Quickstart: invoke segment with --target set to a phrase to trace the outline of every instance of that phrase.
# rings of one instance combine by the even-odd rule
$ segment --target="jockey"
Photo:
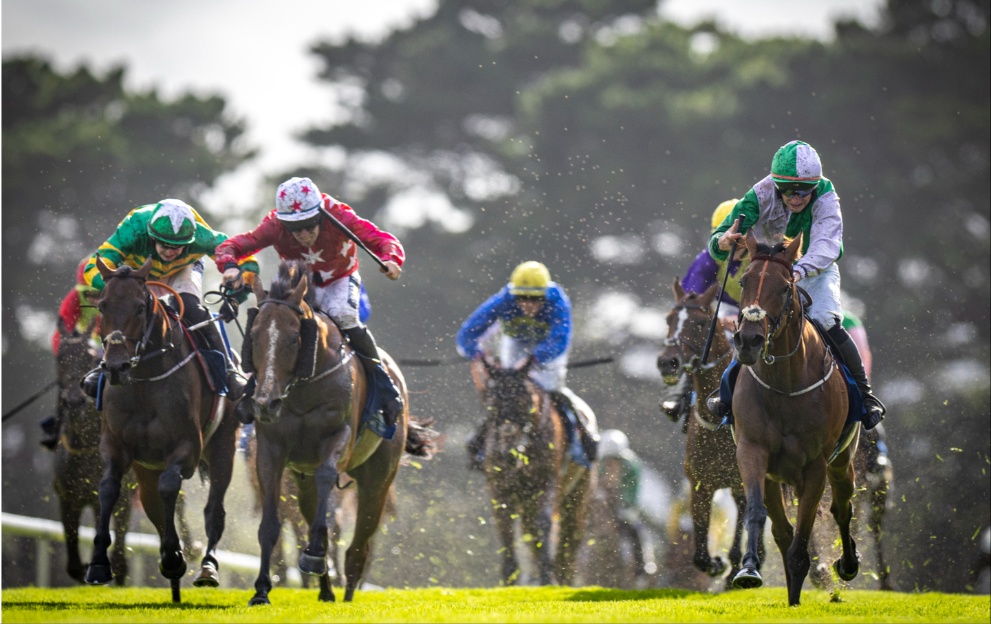
[[[597,436],[586,430],[569,398],[565,382],[571,339],[571,304],[563,288],[551,280],[547,266],[535,261],[526,261],[514,268],[509,283],[480,306],[464,321],[456,337],[458,354],[471,360],[473,379],[482,379],[484,368],[482,359],[486,352],[482,344],[488,331],[498,323],[501,329],[500,360],[504,366],[520,364],[528,359],[535,361],[529,375],[551,398],[564,418],[564,426],[567,432],[571,457],[578,464],[589,467],[596,458]],[[483,419],[468,444],[471,467],[481,469],[487,418]]]
[[[293,177],[279,185],[275,198],[276,207],[266,215],[256,228],[229,239],[217,248],[216,261],[226,286],[238,288],[241,282],[239,260],[269,246],[273,247],[281,260],[303,260],[311,270],[310,279],[318,308],[329,316],[340,328],[359,357],[370,383],[374,382],[386,392],[381,411],[387,427],[395,424],[404,407],[400,393],[381,364],[377,345],[371,333],[359,318],[361,279],[358,269],[358,247],[325,214],[332,215],[353,233],[383,261],[386,268],[381,270],[392,280],[398,280],[405,257],[404,249],[396,237],[357,215],[351,207],[320,191],[308,177]],[[238,408],[238,417],[244,422],[250,422],[249,401]]]
[[[635,573],[637,586],[645,586],[647,575],[657,570],[652,551],[644,548],[644,543],[650,540],[643,537],[646,531],[640,499],[640,487],[643,464],[641,459],[630,447],[627,435],[620,430],[612,429],[602,432],[599,444],[599,487],[618,489],[620,508],[615,510],[618,518],[618,529],[630,539],[633,545],[633,553],[636,569]]]
[[[734,260],[729,263],[728,270],[726,260],[717,260],[710,255],[707,248],[702,249],[693,261],[681,281],[684,292],[704,293],[713,283],[726,284],[726,289],[722,294],[718,313],[723,329],[732,332],[735,328],[741,289],[739,279],[748,263],[743,260],[747,250],[745,246],[738,245]],[[675,398],[662,401],[661,410],[667,414],[671,420],[676,422],[688,414],[692,401],[694,390],[691,380],[688,375],[683,375],[681,382],[673,394]],[[712,215],[710,233],[715,230],[732,210],[739,200],[732,199],[719,203]],[[727,270],[731,279],[725,279]]]
[[[811,296],[812,304],[805,312],[833,341],[863,394],[866,413],[862,421],[865,429],[873,429],[884,417],[885,407],[873,393],[858,347],[842,324],[843,313],[840,298],[840,274],[837,263],[843,252],[842,236],[843,224],[839,198],[830,180],[822,176],[822,165],[817,151],[806,143],[795,140],[781,147],[773,157],[770,174],[755,184],[735,206],[709,238],[708,251],[716,260],[725,260],[734,242],[740,240],[750,228],[763,241],[803,234],[802,257],[794,263],[793,278]],[[714,414],[727,415],[731,407],[722,400],[712,398],[709,407]]]
[[[97,256],[112,270],[125,264],[138,269],[150,258],[153,264],[148,279],[163,283],[178,293],[183,303],[183,319],[190,326],[214,320],[211,314],[202,304],[203,256],[213,256],[217,246],[228,238],[226,234],[212,229],[192,207],[178,199],[163,199],[157,203],[136,207],[122,220],[111,237],[98,248],[85,266],[85,280],[98,292],[106,285],[96,263]],[[208,322],[197,329],[210,349],[224,356],[227,372],[228,397],[233,401],[238,400],[244,389],[243,375],[232,360],[220,331],[214,322]],[[87,394],[96,398],[100,368],[87,374],[82,385]],[[242,269],[253,276],[259,271],[254,256],[243,258]],[[150,283],[149,291],[162,298],[170,292]],[[221,318],[228,321],[233,319],[234,310],[224,307],[221,312]],[[248,295],[244,292],[238,295],[241,301]]]
[[[102,351],[99,330],[98,313],[95,306],[100,292],[87,284],[84,275],[84,270],[89,258],[85,258],[79,263],[76,273],[76,285],[64,296],[59,309],[59,322],[66,331],[74,331],[82,333],[88,330],[93,322],[92,334],[89,338],[95,347]],[[45,417],[40,423],[43,433],[40,444],[52,450],[57,446],[60,425],[59,412],[54,415]],[[57,357],[62,333],[57,327],[52,336],[52,353]]]

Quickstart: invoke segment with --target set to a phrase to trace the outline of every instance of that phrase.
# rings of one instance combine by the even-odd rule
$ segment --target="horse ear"
[[[799,232],[798,236],[794,238],[785,250],[789,262],[794,262],[801,248],[804,232]]]
[[[70,329],[66,325],[63,318],[59,317],[57,321],[57,329],[60,335],[64,337],[72,333]]]
[[[262,284],[262,280],[257,275],[252,284],[252,291],[255,296],[256,300],[256,304],[259,303],[267,298],[267,293]]]
[[[753,232],[753,230],[749,230],[746,237],[746,245],[751,259],[757,255],[757,241],[756,237]]]
[[[698,299],[699,303],[705,307],[709,307],[719,290],[721,286],[718,282],[713,282]]]
[[[673,290],[675,297],[676,302],[681,300],[685,295],[685,293],[679,277],[675,277],[673,285]]]
[[[96,254],[95,263],[101,275],[105,281],[112,276],[114,271],[105,264],[100,256]]]
[[[137,271],[136,276],[142,279],[146,279],[150,272],[152,267],[153,261],[150,255],[143,266]]]
[[[299,282],[291,294],[290,301],[296,305],[299,306],[303,300],[307,291],[308,285],[308,277],[306,272],[302,270]]]

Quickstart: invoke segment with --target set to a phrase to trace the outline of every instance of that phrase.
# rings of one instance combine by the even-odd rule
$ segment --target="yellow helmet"
[[[550,280],[550,275],[546,266],[539,262],[533,261],[527,261],[520,264],[513,270],[510,281],[510,293],[515,296],[536,297],[545,296]]]
[[[720,203],[712,214],[711,229],[713,232],[725,219],[728,216],[739,200],[737,199],[731,199]]]

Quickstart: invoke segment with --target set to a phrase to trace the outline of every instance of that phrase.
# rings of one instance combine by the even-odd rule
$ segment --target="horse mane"
[[[758,255],[764,255],[773,256],[778,254],[784,252],[787,247],[794,239],[794,237],[783,236],[781,241],[779,242],[769,244],[760,242],[757,243],[757,247]],[[802,250],[800,249],[796,252],[795,261],[802,257]]]
[[[307,272],[307,265],[301,260],[287,260],[279,264],[277,276],[273,279],[269,293],[271,299],[287,300],[302,278]],[[304,300],[312,309],[315,304],[315,296],[312,284],[307,289]]]

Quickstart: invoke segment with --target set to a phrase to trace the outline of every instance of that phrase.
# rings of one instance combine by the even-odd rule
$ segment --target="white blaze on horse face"
[[[269,341],[266,361],[261,390],[265,395],[271,394],[274,385],[275,377],[275,359],[276,347],[279,335],[279,331],[275,323],[271,323],[269,330]]]
[[[741,314],[746,321],[757,322],[763,320],[767,315],[766,311],[758,305],[754,304],[746,307],[741,310]]]
[[[680,334],[684,328],[685,324],[688,320],[688,311],[683,308],[679,310],[678,316],[678,320],[674,334],[673,338],[676,340],[680,339]]]

